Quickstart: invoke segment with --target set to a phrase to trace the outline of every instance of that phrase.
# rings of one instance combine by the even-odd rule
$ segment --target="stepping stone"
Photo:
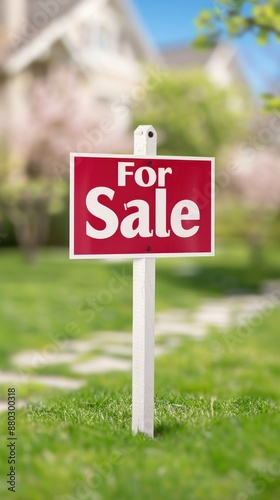
[[[79,380],[70,378],[54,376],[45,376],[29,375],[10,372],[0,372],[0,383],[4,384],[8,384],[15,385],[23,383],[36,383],[44,385],[51,387],[62,389],[77,389],[83,386],[86,383],[82,380]]]
[[[18,366],[27,367],[31,367],[35,369],[41,366],[52,365],[58,364],[71,363],[77,359],[77,355],[73,353],[61,352],[53,352],[41,351],[25,351],[15,355],[12,359],[13,363]]]
[[[163,335],[174,334],[183,335],[202,338],[207,334],[207,329],[204,324],[197,324],[192,321],[194,320],[188,317],[188,313],[184,310],[174,310],[176,309],[157,314],[156,326],[155,324],[156,335]]]
[[[113,371],[125,371],[131,368],[131,360],[126,360],[115,358],[103,356],[99,356],[94,358],[93,358],[84,362],[77,364],[72,367],[73,372],[81,374],[101,373]]]
[[[116,342],[132,344],[132,332],[123,332],[103,331],[94,333],[93,342],[111,343],[112,342],[116,343]]]
[[[113,344],[105,346],[104,345],[103,350],[107,353],[108,353],[112,355],[116,354],[117,355],[131,356],[132,354],[132,346],[122,345],[111,345]]]

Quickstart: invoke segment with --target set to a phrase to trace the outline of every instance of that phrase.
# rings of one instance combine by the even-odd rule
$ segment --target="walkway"
[[[53,344],[50,350],[50,343],[43,351],[26,351],[17,353],[12,360],[15,368],[13,372],[0,372],[0,382],[6,386],[17,386],[23,383],[34,383],[66,390],[77,389],[86,384],[88,374],[101,373],[112,371],[122,371],[131,369],[132,341],[132,334],[125,332],[101,332],[95,332],[86,340],[70,340],[57,344]],[[280,300],[280,294],[272,290],[261,295],[242,295],[206,300],[196,311],[192,312],[182,309],[165,311],[156,315],[156,338],[155,355],[160,356],[171,351],[180,345],[182,336],[188,336],[198,339],[204,338],[212,327],[223,332],[227,331],[231,328],[249,324],[251,318],[264,315],[265,311],[269,313]],[[53,375],[40,375],[35,372],[41,367],[52,365],[54,374],[56,365],[67,365],[73,376],[65,377]],[[5,401],[0,401],[0,411],[4,411],[8,405]],[[18,407],[23,406],[26,401],[18,401]],[[31,374],[26,372],[31,369]]]

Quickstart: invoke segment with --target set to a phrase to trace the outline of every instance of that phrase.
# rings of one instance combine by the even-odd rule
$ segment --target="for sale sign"
[[[214,255],[214,158],[154,156],[146,157],[122,155],[104,155],[78,154],[72,153],[71,158],[70,191],[70,258],[80,259],[89,258],[104,258],[114,256],[132,257],[201,256]]]

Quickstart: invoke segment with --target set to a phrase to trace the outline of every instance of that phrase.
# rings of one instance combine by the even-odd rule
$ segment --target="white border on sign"
[[[215,255],[215,158],[213,157],[176,156],[154,155],[146,157],[130,154],[105,154],[83,153],[71,153],[70,154],[70,206],[69,229],[69,259],[104,259],[117,258],[122,259],[133,258],[160,258],[191,257],[206,257]],[[74,161],[76,157],[99,158],[151,159],[160,160],[190,160],[203,161],[207,160],[211,162],[211,237],[211,252],[179,253],[144,253],[136,254],[132,253],[126,254],[88,254],[78,255],[74,253],[74,168]]]

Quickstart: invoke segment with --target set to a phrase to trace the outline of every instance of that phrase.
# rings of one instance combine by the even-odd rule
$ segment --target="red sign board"
[[[146,157],[122,155],[93,155],[72,153],[71,158],[70,195],[70,258],[102,258],[114,256],[132,257],[199,256],[214,255],[214,158],[152,156]]]

